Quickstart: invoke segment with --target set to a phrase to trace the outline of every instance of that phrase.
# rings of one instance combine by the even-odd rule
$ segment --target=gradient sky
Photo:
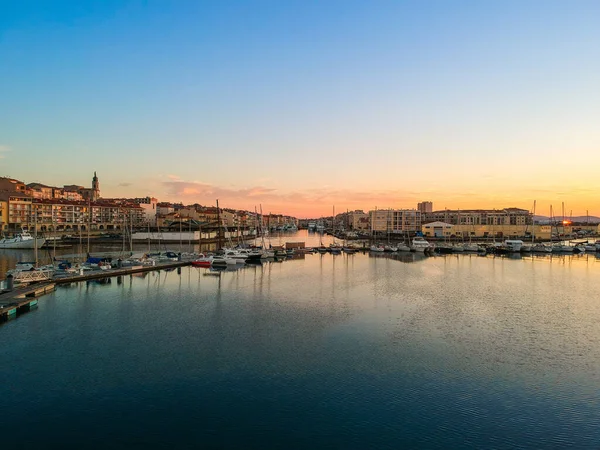
[[[562,201],[573,215],[600,214],[600,4],[597,0],[407,1],[300,0],[230,1],[0,0],[0,174],[31,182],[90,185],[94,169],[98,172],[103,197],[155,195],[159,200],[211,204],[218,198],[222,207],[253,209],[261,203],[264,211],[314,217],[348,209],[414,208],[419,200],[433,200],[435,209],[515,206],[530,209],[536,199],[539,214],[548,214],[551,203],[557,211]]]

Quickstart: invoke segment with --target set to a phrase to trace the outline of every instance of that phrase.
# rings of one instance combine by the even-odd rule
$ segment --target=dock
[[[161,263],[151,266],[138,266],[105,270],[95,270],[87,273],[57,278],[47,281],[38,282],[19,286],[10,291],[5,290],[0,293],[0,323],[9,320],[38,307],[38,299],[44,295],[55,291],[57,285],[129,275],[139,273],[184,267],[191,264],[191,261],[178,261],[174,262]]]
[[[18,315],[36,308],[38,303],[38,298],[46,294],[54,291],[56,286],[54,282],[46,282],[25,286],[21,286],[11,291],[0,294],[0,322],[12,319]]]

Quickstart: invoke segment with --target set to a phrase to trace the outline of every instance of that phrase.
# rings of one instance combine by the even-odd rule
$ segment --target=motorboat
[[[370,251],[375,252],[381,252],[381,253],[385,251],[385,248],[383,246],[379,245],[373,245],[370,247]]]
[[[410,252],[411,250],[409,246],[403,243],[401,243],[397,245],[397,248],[399,252]]]
[[[28,232],[24,230],[17,234],[13,237],[9,238],[4,237],[0,239],[0,248],[25,249],[29,249],[40,248],[45,243],[46,239],[42,237],[35,238]]]
[[[573,253],[574,251],[574,247],[568,245],[562,244],[558,243],[560,244],[554,244],[552,247],[552,252],[555,253]]]
[[[207,256],[203,254],[199,254],[197,259],[191,262],[191,265],[195,267],[210,267],[212,263],[213,260],[213,256]]]
[[[411,248],[412,251],[419,252],[424,252],[428,251],[432,249],[432,247],[429,242],[424,239],[423,237],[418,236],[414,238],[413,237]]]
[[[506,239],[503,243],[503,245],[499,248],[502,250],[509,253],[513,253],[520,252],[522,247],[524,243],[522,240],[514,239]]]
[[[223,267],[232,266],[238,264],[237,260],[233,258],[225,257],[227,256],[214,256],[211,263],[211,267]]]
[[[552,253],[552,247],[548,245],[546,245],[542,243],[539,243],[532,246],[532,252],[537,253]]]
[[[453,243],[452,249],[453,253],[461,253],[465,251],[464,245],[460,243],[455,243],[454,245]]]
[[[229,249],[231,250],[225,250],[224,257],[227,258],[233,259],[238,264],[245,264],[246,259],[248,258],[248,254],[246,253],[242,253],[241,251],[237,250],[233,250]]]

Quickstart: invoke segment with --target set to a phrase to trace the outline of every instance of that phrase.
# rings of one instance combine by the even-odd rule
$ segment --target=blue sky
[[[565,202],[577,213],[600,212],[598,169],[600,161],[600,91],[597,84],[600,71],[600,1],[239,1],[0,1],[0,175],[49,184],[89,184],[94,170],[98,172],[104,196],[153,196],[166,200],[212,204],[217,197],[224,206],[251,208],[261,202],[267,210],[305,215],[327,214],[333,208],[415,207],[417,201],[433,199],[435,208],[522,206]]]

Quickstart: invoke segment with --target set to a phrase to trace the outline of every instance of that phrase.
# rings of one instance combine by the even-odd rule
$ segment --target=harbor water
[[[599,448],[600,432],[600,261],[594,255],[517,258],[468,255],[427,256],[413,254],[391,257],[358,253],[353,255],[312,254],[219,272],[189,267],[64,286],[41,298],[36,310],[0,325],[0,410],[4,413],[0,448],[170,449],[175,448],[433,448],[498,448]]]

